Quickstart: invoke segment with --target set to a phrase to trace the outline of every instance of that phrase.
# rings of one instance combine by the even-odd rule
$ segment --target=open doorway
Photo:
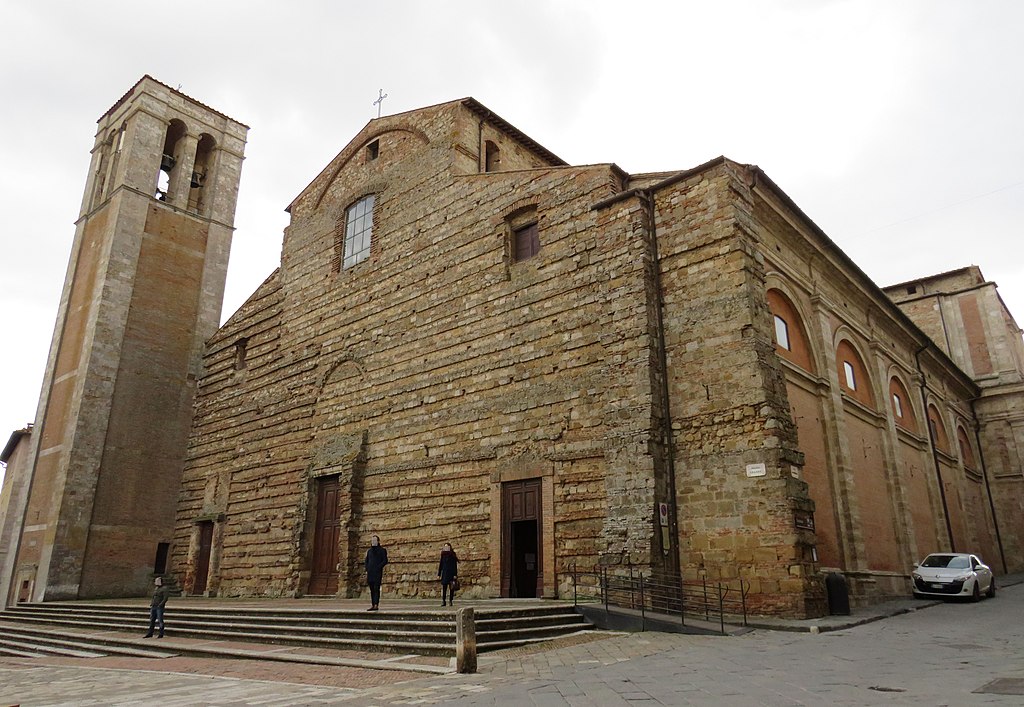
[[[543,596],[541,502],[541,488],[539,479],[506,483],[503,487],[502,522],[502,577],[501,596],[514,598],[529,598]]]

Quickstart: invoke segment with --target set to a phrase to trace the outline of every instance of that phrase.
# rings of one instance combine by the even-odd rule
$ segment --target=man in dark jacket
[[[384,566],[388,564],[388,555],[386,550],[380,543],[379,536],[373,535],[371,539],[371,546],[366,554],[365,565],[371,596],[371,606],[368,611],[378,611],[380,595]]]
[[[164,638],[164,613],[165,607],[169,594],[169,588],[163,585],[162,577],[156,577],[154,580],[155,587],[151,601],[149,631],[143,638],[149,638],[153,636],[154,627],[158,624],[159,626],[158,638]]]

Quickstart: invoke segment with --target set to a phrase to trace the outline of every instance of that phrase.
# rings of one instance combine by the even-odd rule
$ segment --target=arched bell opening
[[[216,141],[210,134],[202,133],[197,144],[192,174],[190,178],[188,208],[199,213],[204,213],[209,200],[208,195],[209,191],[207,185],[212,172],[214,151],[216,147]]]
[[[180,152],[186,132],[186,126],[181,120],[172,119],[168,126],[162,151],[156,189],[154,197],[162,201],[172,201],[175,195],[173,190],[177,173],[180,167],[181,157]]]

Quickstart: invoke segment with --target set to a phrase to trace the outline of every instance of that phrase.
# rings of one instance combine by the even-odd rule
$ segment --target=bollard
[[[474,608],[461,608],[456,611],[456,670],[460,673],[475,673],[477,669],[477,649],[475,629]]]

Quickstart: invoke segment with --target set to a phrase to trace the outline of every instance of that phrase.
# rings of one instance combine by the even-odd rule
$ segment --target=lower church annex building
[[[1024,569],[1024,359],[1020,331],[993,289],[961,344],[944,346],[913,303],[879,288],[758,168],[721,157],[681,172],[629,175],[613,164],[570,166],[471,97],[371,121],[291,203],[280,266],[196,354],[194,403],[174,480],[174,518],[152,535],[164,548],[166,567],[187,593],[226,596],[358,595],[364,591],[362,560],[373,533],[389,548],[384,590],[400,596],[434,595],[438,548],[451,541],[459,555],[462,586],[469,596],[570,597],[573,569],[639,570],[749,585],[748,606],[756,613],[814,617],[825,612],[823,571],[843,572],[858,603],[909,593],[912,564],[931,550],[976,551],[999,573]],[[988,369],[964,364],[990,350]],[[108,586],[79,596],[115,595]]]

